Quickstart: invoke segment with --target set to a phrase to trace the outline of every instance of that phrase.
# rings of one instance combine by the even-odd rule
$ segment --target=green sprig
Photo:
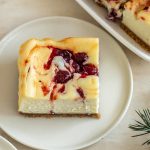
[[[146,108],[148,109],[143,109],[143,111],[138,110],[137,112],[136,110],[136,112],[140,118],[141,120],[139,121],[135,120],[135,124],[131,124],[130,123],[129,128],[135,131],[141,132],[140,133],[133,136],[132,137],[142,136],[143,135],[150,134],[150,109]],[[148,140],[141,145],[143,145],[147,144],[148,146],[150,143],[150,139]]]

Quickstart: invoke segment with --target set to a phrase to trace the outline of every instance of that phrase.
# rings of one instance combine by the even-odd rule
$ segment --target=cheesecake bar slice
[[[123,17],[122,24],[124,25],[123,27],[128,34],[132,37],[140,44],[145,47],[149,50],[150,50],[150,0],[131,0],[124,5],[125,9],[123,12]]]
[[[99,42],[98,38],[67,38],[60,41],[56,41],[51,39],[42,39],[44,40],[33,39],[29,40],[23,44],[20,48],[18,61],[19,75],[19,91],[18,110],[21,114],[25,114],[29,116],[81,116],[99,117]]]

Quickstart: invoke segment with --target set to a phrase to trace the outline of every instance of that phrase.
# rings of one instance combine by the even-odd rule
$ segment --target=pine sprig
[[[134,131],[136,131],[140,133],[133,136],[132,137],[142,136],[143,135],[150,134],[150,109],[146,108],[148,109],[143,109],[143,111],[138,110],[137,112],[136,110],[136,112],[140,118],[140,121],[135,120],[135,124],[130,124],[129,127],[131,129]],[[148,144],[146,145],[150,145],[150,139],[148,140],[141,145],[143,145]]]

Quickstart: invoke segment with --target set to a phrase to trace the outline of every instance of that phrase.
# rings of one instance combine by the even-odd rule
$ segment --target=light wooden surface
[[[150,63],[147,62],[138,57],[127,49],[122,46],[128,58],[132,68],[134,79],[134,91],[132,101],[128,111],[126,115],[120,124],[107,136],[99,142],[85,149],[90,150],[100,150],[98,149],[107,150],[111,149],[118,150],[141,150],[148,149],[148,147],[142,146],[141,147],[141,143],[147,138],[145,137],[134,138],[130,137],[135,133],[128,129],[128,124],[132,122],[136,117],[134,110],[137,109],[150,107]],[[88,15],[74,0],[0,0],[0,38],[1,38],[17,26],[34,19],[47,16],[70,16],[82,19],[90,22],[100,27],[93,18]],[[19,150],[31,150],[33,149],[19,143],[11,138],[7,135],[0,129],[0,134],[11,142]]]

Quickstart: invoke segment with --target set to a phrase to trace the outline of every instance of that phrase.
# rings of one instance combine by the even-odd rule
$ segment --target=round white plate
[[[10,142],[1,136],[0,137],[0,150],[17,150]]]
[[[19,27],[6,36],[0,43],[0,100],[0,126],[5,132],[18,141],[33,148],[53,150],[62,150],[79,149],[90,145],[98,141],[114,128],[121,120],[125,114],[129,105],[131,98],[133,86],[133,80],[130,66],[126,57],[122,50],[112,37],[102,30],[91,24],[77,19],[65,17],[49,17],[32,21]],[[40,38],[51,37],[55,39],[61,39],[67,37],[99,37],[100,43],[100,96],[100,105],[101,119],[99,120],[91,118],[54,118],[50,119],[42,118],[28,118],[18,114],[17,109],[18,76],[17,65],[17,59],[19,46],[26,40],[33,37]]]

